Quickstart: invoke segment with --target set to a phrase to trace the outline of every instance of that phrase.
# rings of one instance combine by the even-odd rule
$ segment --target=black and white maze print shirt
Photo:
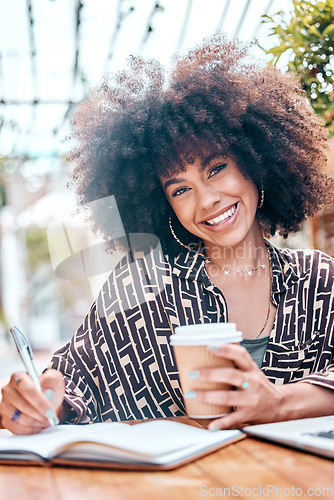
[[[171,261],[156,250],[146,255],[141,252],[127,254],[112,272],[84,321],[69,343],[55,353],[49,366],[62,372],[66,383],[66,400],[71,407],[69,422],[111,421],[177,416],[185,412],[176,364],[169,340],[175,326],[189,324],[229,321],[227,307],[223,294],[209,280],[202,255],[189,252]],[[334,286],[334,259],[318,251],[279,250],[267,243],[272,258],[273,274],[272,299],[278,309],[262,365],[262,371],[275,384],[304,381],[334,390]]]

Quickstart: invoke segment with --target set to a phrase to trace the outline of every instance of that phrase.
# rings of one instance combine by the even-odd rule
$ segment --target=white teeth
[[[213,225],[219,224],[219,223],[232,216],[236,209],[236,205],[233,206],[233,207],[217,217],[206,221],[208,224]]]

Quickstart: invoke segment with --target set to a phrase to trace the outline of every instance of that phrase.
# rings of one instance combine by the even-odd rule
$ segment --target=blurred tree
[[[2,156],[0,156],[0,210],[6,203],[6,193],[4,179],[5,175],[6,157]]]
[[[35,226],[31,226],[26,229],[25,235],[26,237],[26,259],[27,269],[30,276],[31,276],[35,273],[38,266],[44,263],[50,264],[50,256],[46,229],[41,227]]]
[[[328,129],[329,136],[334,136],[334,0],[317,1],[313,0],[293,0],[294,12],[290,21],[286,21],[286,14],[282,11],[278,12],[272,16],[264,15],[262,22],[273,24],[270,36],[277,35],[279,40],[278,44],[268,50],[261,47],[268,54],[273,56],[270,64],[277,64],[282,54],[290,52],[288,66],[288,70],[294,72],[300,76],[302,85],[316,113],[322,117]]]

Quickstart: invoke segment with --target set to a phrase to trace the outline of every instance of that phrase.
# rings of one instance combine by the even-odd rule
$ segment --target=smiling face
[[[244,178],[235,162],[231,159],[223,156],[215,155],[206,156],[202,158],[196,158],[194,162],[186,165],[185,170],[170,177],[161,177],[162,186],[164,187],[167,198],[180,222],[187,230],[203,240],[209,254],[212,249],[218,247],[236,247],[250,240],[255,244],[255,238],[262,237],[259,225],[256,217],[256,213],[259,196],[257,188],[253,182]]]

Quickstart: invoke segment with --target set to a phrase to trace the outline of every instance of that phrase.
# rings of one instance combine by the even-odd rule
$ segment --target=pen
[[[21,330],[17,326],[13,325],[9,330],[12,335],[19,354],[27,372],[32,379],[35,385],[39,391],[42,391],[37,372],[35,366],[33,362],[33,355],[31,347],[27,338]],[[52,418],[48,418],[49,422],[51,426],[55,426],[55,420]]]

